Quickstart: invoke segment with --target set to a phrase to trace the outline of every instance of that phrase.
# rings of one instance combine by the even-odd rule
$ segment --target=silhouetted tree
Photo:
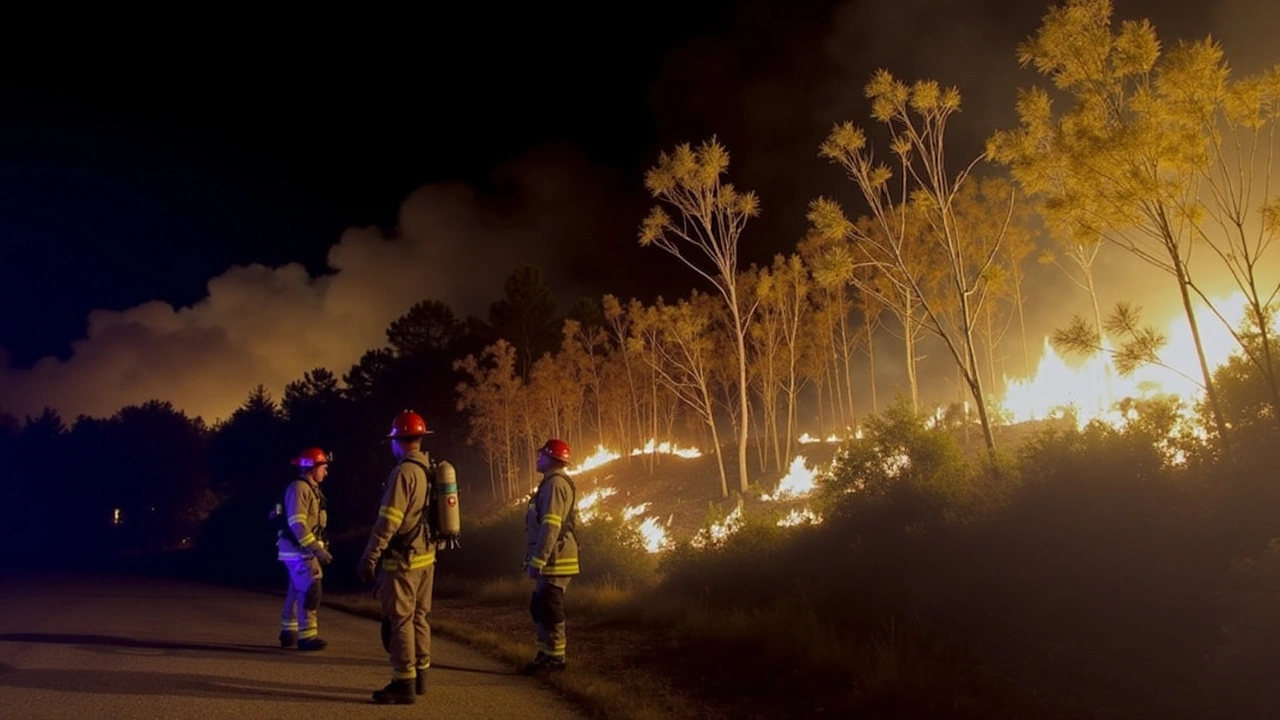
[[[7,529],[10,533],[7,543],[0,550],[16,562],[40,564],[65,561],[61,551],[67,545],[58,516],[59,501],[65,493],[60,483],[62,476],[58,469],[66,467],[65,438],[68,430],[58,413],[47,406],[37,417],[28,416],[12,442],[11,465],[5,469],[11,480],[10,495],[14,510]]]
[[[527,378],[534,362],[545,353],[554,351],[560,340],[560,323],[556,315],[557,305],[554,293],[546,283],[540,269],[535,266],[523,266],[514,272],[504,283],[504,298],[490,305],[489,321],[498,337],[505,339],[517,349],[517,370],[522,378]]]
[[[139,406],[128,406],[118,411],[112,429],[120,463],[114,490],[122,494],[119,505],[123,510],[123,520],[132,533],[136,546],[151,554],[163,550],[186,546],[193,541],[201,524],[215,505],[205,457],[210,435],[202,421],[192,421],[168,402],[153,400]]]

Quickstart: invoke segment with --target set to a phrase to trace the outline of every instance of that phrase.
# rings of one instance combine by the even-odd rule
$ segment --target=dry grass
[[[957,681],[918,648],[901,628],[888,623],[861,643],[846,642],[817,619],[784,607],[747,611],[721,611],[656,602],[638,606],[631,590],[614,584],[571,586],[566,596],[569,632],[569,670],[541,680],[584,709],[589,716],[606,720],[653,720],[675,718],[772,720],[778,718],[822,716],[909,717],[981,717],[954,705],[952,692]],[[477,649],[517,670],[531,658],[534,651],[533,627],[527,609],[530,582],[518,578],[480,583],[443,582],[435,599],[431,620],[434,632]],[[367,595],[327,597],[327,605],[378,618],[377,605]],[[934,705],[943,696],[951,711],[939,713]]]
[[[727,718],[731,716],[691,696],[670,677],[670,669],[663,661],[664,635],[642,627],[607,620],[608,609],[623,601],[628,594],[617,586],[571,586],[566,598],[569,633],[569,669],[564,673],[545,676],[542,680],[585,710],[589,716],[606,720],[656,720],[676,717]],[[465,585],[442,582],[431,612],[432,632],[469,645],[517,669],[530,660],[535,650],[533,628],[527,609],[530,582],[516,578]],[[379,618],[378,604],[367,595],[329,593],[325,605],[369,617]]]

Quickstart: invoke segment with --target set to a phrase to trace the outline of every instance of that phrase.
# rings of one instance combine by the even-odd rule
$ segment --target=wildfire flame
[[[602,445],[597,445],[596,452],[583,460],[581,464],[567,471],[572,475],[592,470],[607,464],[620,457],[620,455],[610,451]]]
[[[792,509],[788,515],[778,521],[778,525],[782,527],[792,527],[801,525],[816,524],[821,523],[821,518],[808,508],[801,509]]]
[[[1127,377],[1120,376],[1111,360],[1112,339],[1103,339],[1103,350],[1073,367],[1052,348],[1048,338],[1044,340],[1043,355],[1032,378],[1006,378],[1005,396],[998,402],[1014,423],[1060,417],[1065,408],[1073,408],[1080,428],[1094,419],[1118,427],[1126,424],[1126,416],[1115,407],[1125,398],[1144,399],[1159,395],[1174,395],[1182,400],[1184,412],[1193,407],[1202,394],[1199,365],[1189,327],[1184,318],[1172,320],[1165,333],[1168,342],[1157,355],[1160,364],[1144,365]],[[1208,307],[1202,306],[1195,313],[1207,362],[1212,369],[1223,364],[1237,345],[1228,328]],[[1246,299],[1238,292],[1214,303],[1230,327],[1239,327],[1246,313]]]
[[[631,453],[632,456],[657,453],[668,454],[673,454],[685,458],[696,458],[701,456],[702,452],[695,448],[682,448],[668,441],[657,443],[651,438],[643,448],[634,449]]]
[[[994,403],[1012,423],[1061,417],[1066,409],[1072,409],[1080,427],[1094,420],[1121,427],[1128,419],[1120,404],[1125,398],[1144,399],[1159,395],[1174,395],[1182,400],[1182,411],[1188,414],[1201,394],[1199,365],[1187,323],[1177,318],[1166,329],[1167,344],[1158,354],[1158,364],[1142,366],[1126,378],[1119,373],[1112,362],[1111,340],[1103,338],[1104,351],[1072,364],[1057,353],[1046,337],[1042,356],[1031,378],[1005,378],[1005,392]],[[803,455],[796,455],[773,493],[761,496],[763,501],[780,502],[803,500],[814,490],[821,475],[830,471],[811,466]],[[672,547],[668,532],[673,520],[647,516],[651,502],[622,508],[622,519],[638,530],[649,553],[660,553]],[[1206,307],[1196,313],[1204,350],[1210,367],[1220,366],[1237,346],[1227,326]],[[742,501],[722,520],[700,531],[690,542],[697,548],[720,543],[740,529],[744,519]],[[584,523],[605,514],[600,502],[617,494],[615,487],[599,487],[581,497],[577,508]],[[688,458],[701,457],[701,451],[651,439],[643,447],[632,450],[631,455],[662,453]],[[1239,327],[1247,306],[1243,295],[1238,293],[1214,304],[1231,327]],[[600,468],[622,456],[598,445],[595,452],[570,472],[583,472]],[[795,507],[777,523],[783,527],[820,523],[823,519],[807,507]],[[820,439],[806,432],[798,438],[800,444],[844,442],[834,433]],[[903,455],[885,459],[889,472],[900,471],[910,460]],[[848,437],[863,438],[862,428],[853,428]],[[940,410],[931,420],[936,423],[943,419]]]
[[[817,469],[808,467],[804,457],[797,455],[793,460],[787,474],[780,480],[779,485],[775,493],[762,496],[763,500],[772,501],[790,499],[807,495],[816,487]]]
[[[742,504],[740,500],[734,510],[722,520],[700,531],[691,541],[692,546],[700,548],[721,543],[731,535],[739,530],[743,522]]]
[[[601,500],[616,494],[617,490],[612,487],[600,487],[592,490],[578,499],[577,506],[579,520],[583,522],[590,522],[593,518],[597,517],[601,514],[598,506]]]
[[[644,539],[646,550],[650,553],[659,553],[669,548],[672,544],[667,534],[666,529],[656,517],[647,517],[636,527]],[[672,518],[669,517],[666,524],[669,526]]]
[[[842,438],[835,434],[829,434],[825,439],[821,439],[811,436],[808,432],[804,432],[797,440],[802,444],[808,444],[821,442],[830,443],[837,443],[842,442]],[[861,437],[861,431],[859,430],[854,433],[854,437]]]

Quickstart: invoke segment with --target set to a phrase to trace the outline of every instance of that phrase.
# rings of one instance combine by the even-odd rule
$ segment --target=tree
[[[218,503],[212,490],[205,456],[209,437],[203,422],[190,419],[167,402],[153,400],[138,406],[127,406],[120,409],[114,418],[112,440],[118,451],[120,466],[113,469],[116,490],[123,496],[119,501],[126,527],[131,527],[138,548],[152,553],[187,546],[194,540],[200,526]]]
[[[749,426],[749,395],[746,338],[754,307],[742,307],[737,283],[739,239],[747,221],[759,213],[759,200],[752,192],[740,192],[721,179],[728,169],[729,154],[713,137],[695,150],[688,144],[680,145],[672,154],[660,153],[658,164],[646,173],[645,184],[653,198],[671,205],[679,214],[679,220],[674,219],[659,205],[653,208],[643,222],[639,236],[642,247],[653,243],[677,258],[711,283],[723,298],[732,321],[738,371],[738,454],[739,488],[744,491],[748,488],[747,449]],[[685,249],[694,253],[693,258],[684,254]]]
[[[318,367],[304,373],[303,377],[286,385],[280,408],[289,425],[296,445],[319,445],[331,451],[343,428],[339,422],[346,412],[346,399],[338,380],[332,372],[322,367]]]
[[[797,253],[789,256],[777,255],[771,267],[755,270],[754,290],[759,300],[759,314],[749,333],[756,351],[751,354],[761,369],[756,373],[765,425],[773,446],[774,470],[782,471],[789,462],[795,437],[797,400],[804,383],[800,374],[802,349],[801,334],[810,315],[810,273]],[[785,400],[784,429],[779,428],[777,407],[780,394]]]
[[[403,315],[392,322],[385,331],[389,346],[397,356],[406,357],[421,356],[450,351],[461,333],[462,328],[451,308],[442,302],[435,300],[423,300],[415,304]]]
[[[753,386],[760,402],[759,423],[764,431],[758,454],[761,459],[762,470],[768,463],[769,449],[772,448],[772,467],[776,470],[782,467],[782,452],[778,422],[778,398],[780,391],[780,366],[783,340],[782,319],[775,298],[777,291],[771,269],[753,267],[743,275],[742,285],[745,294],[753,294],[758,300],[758,313],[748,332],[748,343],[751,350]]]
[[[572,412],[576,426],[572,431],[576,439],[585,436],[584,420],[589,422],[597,440],[602,440],[604,429],[602,394],[603,390],[603,367],[608,353],[608,336],[602,325],[603,320],[598,316],[594,324],[568,318],[564,323],[561,348],[556,357],[557,364],[563,366],[565,375],[571,385],[568,389],[578,400],[578,407]]]
[[[819,152],[845,169],[869,208],[876,233],[846,219],[836,202],[822,197],[812,203],[809,218],[819,232],[849,239],[864,251],[858,261],[870,265],[898,291],[895,296],[881,289],[876,295],[887,303],[902,305],[903,294],[921,307],[928,330],[942,340],[974,401],[989,455],[994,459],[995,443],[976,351],[976,327],[991,288],[991,280],[1014,206],[1012,195],[1007,200],[999,230],[993,237],[976,238],[957,222],[955,199],[982,157],[978,156],[953,176],[945,161],[945,135],[949,118],[960,109],[960,93],[954,88],[943,88],[935,81],[919,81],[908,86],[884,69],[874,74],[864,91],[872,101],[872,117],[889,129],[891,150],[898,165],[898,178],[886,164],[876,162],[864,131],[848,122],[836,125]]]
[[[716,451],[721,497],[728,497],[727,477],[719,441],[714,399],[711,391],[717,355],[715,326],[718,307],[710,296],[695,290],[688,300],[680,300],[674,305],[666,304],[659,298],[656,304],[646,310],[644,319],[633,341],[645,343],[651,351],[646,357],[660,382],[671,391],[705,423]]]
[[[343,383],[347,388],[348,397],[362,403],[372,400],[381,381],[390,371],[395,361],[395,354],[391,349],[385,347],[366,351],[355,365],[343,376]]]
[[[822,387],[830,385],[835,402],[833,410],[837,424],[846,429],[856,423],[852,363],[860,345],[865,342],[872,357],[872,337],[882,305],[878,302],[866,302],[867,293],[859,288],[863,282],[872,282],[867,268],[856,263],[853,250],[842,236],[828,236],[811,229],[797,246],[803,263],[810,269],[812,280],[810,292],[815,322],[806,329],[808,353],[802,353],[800,359],[807,375],[817,382],[820,409],[822,405]],[[862,304],[864,331],[858,332],[850,330],[849,317],[853,309],[853,298],[848,291],[851,283]],[[873,410],[875,406],[875,365],[871,361],[871,391]],[[909,376],[913,378],[914,360],[909,365]],[[904,327],[919,326],[906,321]],[[825,375],[833,378],[828,382],[823,380]],[[913,351],[908,353],[909,358],[915,356]],[[839,389],[843,378],[844,390]]]
[[[65,464],[68,429],[56,410],[46,406],[37,417],[26,415],[21,427],[10,440],[11,446],[6,465],[0,468],[0,475],[5,481],[5,505],[0,510],[0,519],[6,520],[0,539],[7,540],[0,553],[18,562],[63,560],[80,544],[76,541],[69,548],[66,533],[52,534],[50,529],[62,527],[63,518],[57,517],[61,492],[59,484],[47,482],[49,469]]]
[[[282,471],[287,471],[289,458],[300,448],[291,448],[286,433],[286,420],[279,407],[265,386],[258,384],[244,401],[225,421],[215,427],[210,450],[210,466],[213,484],[216,490],[230,496],[258,493],[273,494],[276,489],[272,479],[281,477]]]
[[[543,278],[541,270],[535,266],[522,266],[506,279],[503,286],[504,297],[490,305],[489,320],[499,338],[505,339],[516,348],[518,355],[517,370],[523,378],[527,378],[534,362],[545,353],[554,351],[560,340],[560,324],[556,317],[557,302],[554,294]]]
[[[520,469],[516,446],[523,382],[516,372],[516,351],[513,345],[501,339],[483,351],[479,358],[471,354],[454,364],[455,368],[465,373],[471,379],[458,384],[457,410],[468,412],[471,429],[468,442],[481,446],[488,461],[493,499],[510,499],[517,492]]]
[[[959,188],[954,200],[955,221],[959,230],[971,239],[976,250],[985,253],[991,243],[999,243],[988,280],[990,300],[984,304],[977,330],[982,342],[990,385],[994,389],[998,384],[996,349],[1016,316],[1022,329],[1021,344],[1024,351],[1024,367],[1027,360],[1022,285],[1024,262],[1034,247],[1030,205],[1017,200],[1009,180],[999,177],[988,177],[965,183]],[[1013,207],[1009,207],[1009,198],[1016,198]]]
[[[634,321],[640,314],[639,310],[629,309],[640,306],[638,300],[632,299],[629,308],[624,308],[615,295],[607,294],[602,299],[603,313],[611,333],[611,340],[616,349],[612,355],[622,366],[621,372],[624,376],[627,384],[627,407],[617,414],[623,450],[630,448],[645,426],[643,411],[644,405],[637,376],[643,363],[634,362],[632,349],[628,342]],[[635,434],[630,430],[634,426]]]
[[[1276,236],[1276,226],[1266,221],[1280,200],[1270,194],[1269,169],[1280,102],[1280,65],[1260,75],[1233,82],[1221,46],[1214,41],[1180,42],[1165,55],[1150,21],[1126,21],[1113,30],[1111,0],[1070,0],[1049,10],[1036,34],[1018,46],[1018,61],[1051,80],[1066,99],[1066,109],[1055,112],[1049,91],[1039,87],[1021,90],[1018,101],[1019,128],[996,133],[989,142],[990,154],[1013,169],[1014,176],[1027,190],[1044,197],[1047,216],[1060,232],[1087,240],[1099,236],[1173,278],[1192,337],[1215,430],[1229,449],[1228,431],[1207,358],[1192,299],[1200,300],[1222,319],[1268,383],[1274,401],[1280,399],[1266,328],[1280,286],[1264,281],[1262,256]],[[1197,246],[1219,260],[1234,278],[1262,335],[1258,344],[1246,341],[1196,283],[1192,258]]]

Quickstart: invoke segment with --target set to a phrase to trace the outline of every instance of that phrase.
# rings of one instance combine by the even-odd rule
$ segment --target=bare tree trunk
[[[915,319],[908,313],[904,318],[904,340],[910,396],[913,411],[919,412],[919,400],[916,350]]]
[[[1029,378],[1031,374],[1031,370],[1025,317],[1023,297],[1020,278],[1016,286],[1015,292],[1016,308],[1018,316],[1021,344],[1022,355],[1024,363],[1022,375]]]
[[[1204,352],[1203,343],[1189,292],[1189,282],[1183,262],[1172,242],[1170,235],[1166,235],[1166,242],[1176,275],[1183,306],[1188,322],[1204,383],[1206,398],[1220,438],[1224,454],[1229,457],[1234,457],[1231,448],[1231,440],[1208,362]]]
[[[848,328],[848,313],[843,290],[841,290],[840,301],[841,314],[840,312],[841,357],[843,362],[843,378],[845,385],[846,403],[842,408],[842,427],[847,429],[855,423],[856,411],[854,400],[854,386],[852,374],[852,360],[855,352]]]
[[[874,347],[873,327],[869,315],[864,314],[864,323],[867,330],[867,341],[869,364],[870,393],[871,397],[873,414],[878,414],[878,405]]]

